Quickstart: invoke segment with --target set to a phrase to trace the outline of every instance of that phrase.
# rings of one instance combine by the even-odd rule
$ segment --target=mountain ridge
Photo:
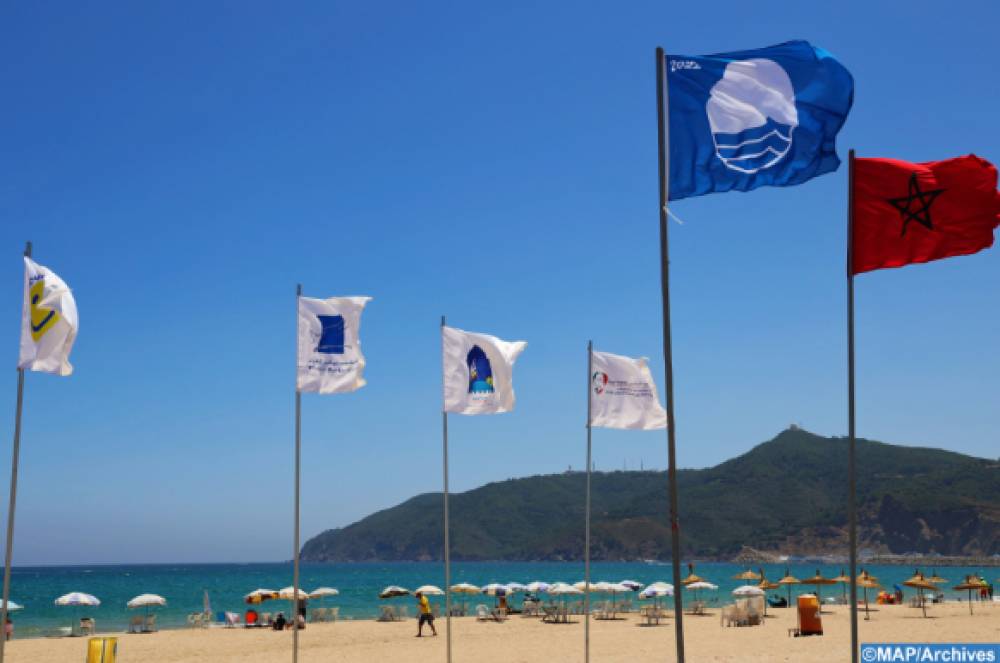
[[[768,553],[825,554],[846,552],[847,438],[824,437],[793,427],[737,456],[709,468],[677,470],[683,556],[704,559],[729,559],[746,545]],[[909,447],[858,439],[859,546],[875,552],[984,556],[1000,554],[1000,463],[931,447]],[[577,560],[583,558],[584,472],[568,472],[492,482],[450,497],[452,560]],[[667,559],[670,555],[666,471],[618,471],[592,473],[592,559],[599,560]],[[435,561],[443,557],[441,493],[424,493],[341,528],[328,530],[307,541],[301,550],[304,561]]]

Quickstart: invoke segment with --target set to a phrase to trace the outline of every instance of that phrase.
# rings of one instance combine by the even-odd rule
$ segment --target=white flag
[[[508,342],[490,335],[468,332],[449,327],[442,327],[443,341],[444,409],[448,412],[472,415],[502,413],[513,409],[515,401],[512,379],[513,364],[528,343],[522,341]]]
[[[596,427],[649,430],[667,428],[666,411],[661,407],[655,384],[645,358],[635,358],[594,351],[592,355],[591,396],[591,425]]]
[[[49,269],[34,262],[29,257],[24,257],[25,267],[23,315],[18,368],[67,376],[73,373],[73,368],[69,361],[69,356],[78,331],[78,314],[74,298],[65,282]]]
[[[299,297],[298,314],[297,389],[302,392],[334,393],[351,392],[366,384],[363,375],[365,360],[360,347],[359,333],[361,313],[371,297],[337,297],[326,299]]]

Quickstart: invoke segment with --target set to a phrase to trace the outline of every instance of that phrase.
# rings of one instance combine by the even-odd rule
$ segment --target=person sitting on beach
[[[277,631],[284,630],[286,622],[287,621],[283,613],[284,612],[279,612],[273,623],[272,628]]]
[[[430,627],[434,636],[438,636],[434,624],[434,618],[428,598],[418,591],[415,596],[417,597],[419,611],[418,624],[418,633],[416,637],[422,637],[422,628],[426,622]]]

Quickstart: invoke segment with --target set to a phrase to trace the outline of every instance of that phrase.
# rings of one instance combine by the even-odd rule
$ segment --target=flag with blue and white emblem
[[[748,191],[764,185],[781,186],[795,185],[837,169],[840,163],[834,143],[852,105],[854,84],[850,72],[827,52],[804,41],[793,41],[768,48],[703,56],[666,55],[669,116],[670,200],[732,190]]]
[[[365,358],[361,351],[359,333],[361,314],[370,297],[336,297],[325,299],[299,297],[298,317],[297,388],[300,392],[317,392],[323,394],[349,392],[359,389],[367,383],[364,378]]]

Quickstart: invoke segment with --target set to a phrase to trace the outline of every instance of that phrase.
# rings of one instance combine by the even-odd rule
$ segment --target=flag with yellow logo
[[[22,318],[22,330],[18,368],[67,376],[72,373],[73,368],[69,361],[69,356],[78,331],[78,314],[74,298],[65,282],[49,269],[34,262],[29,257],[24,257],[25,265],[24,298]]]

